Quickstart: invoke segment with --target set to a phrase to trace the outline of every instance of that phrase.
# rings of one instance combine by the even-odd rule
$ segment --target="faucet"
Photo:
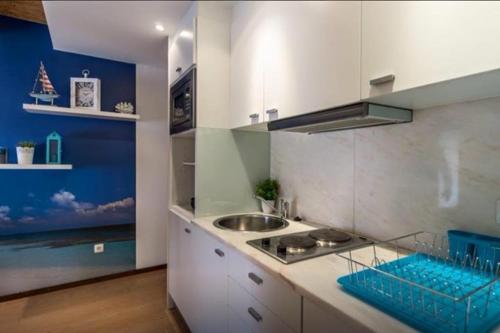
[[[263,198],[259,196],[255,196],[255,198],[260,200],[260,201],[271,209],[274,213],[278,213],[279,214],[281,218],[286,219],[288,218],[290,205],[288,201],[287,200],[283,198],[279,198],[279,203],[278,208],[274,207],[267,203],[267,201]]]

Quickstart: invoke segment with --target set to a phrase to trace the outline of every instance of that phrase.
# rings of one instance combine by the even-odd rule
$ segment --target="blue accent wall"
[[[0,285],[0,295],[117,272],[135,268],[135,123],[94,119],[30,114],[22,109],[22,103],[35,103],[29,95],[42,60],[53,85],[61,97],[54,102],[59,106],[70,106],[70,77],[81,77],[82,69],[90,69],[90,76],[101,79],[101,109],[112,112],[116,103],[123,101],[135,103],[135,65],[71,53],[53,50],[47,26],[6,17],[0,15],[0,146],[8,147],[9,163],[16,163],[15,145],[20,140],[36,141],[35,163],[45,163],[45,137],[55,130],[62,136],[62,163],[73,164],[73,171],[52,171],[0,170],[0,275],[4,281]],[[19,272],[28,267],[34,269],[31,274],[39,274],[40,280],[30,278],[25,285]],[[93,255],[94,242],[105,242],[105,254]]]

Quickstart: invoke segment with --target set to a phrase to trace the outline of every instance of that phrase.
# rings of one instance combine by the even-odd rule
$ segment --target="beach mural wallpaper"
[[[135,105],[135,65],[53,50],[47,26],[0,16],[0,92],[0,146],[8,149],[8,163],[16,163],[15,143],[26,140],[36,143],[34,163],[45,163],[46,136],[55,131],[62,136],[62,163],[74,165],[72,170],[0,170],[0,296],[131,270],[135,268],[135,123],[127,122],[30,114],[23,110],[22,103],[35,103],[29,95],[37,72],[42,61],[60,98],[54,101],[59,106],[70,106],[70,78],[81,76],[82,69],[90,69],[92,76],[101,79],[101,106],[103,110],[112,110],[116,102],[127,101]],[[104,253],[95,254],[93,246],[98,243],[104,243]]]

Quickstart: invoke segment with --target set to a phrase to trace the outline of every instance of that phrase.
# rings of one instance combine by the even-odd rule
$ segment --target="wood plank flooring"
[[[178,311],[166,311],[166,269],[154,271],[53,292],[0,303],[0,332],[19,333],[29,332],[44,333],[98,333],[102,332],[111,333],[182,333],[190,332]]]

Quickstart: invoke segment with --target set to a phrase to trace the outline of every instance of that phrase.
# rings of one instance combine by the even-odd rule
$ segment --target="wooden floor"
[[[187,327],[177,311],[166,311],[166,269],[154,271],[97,283],[0,303],[0,332],[19,333],[17,332],[44,333],[102,332],[111,333],[149,333],[166,332],[179,333],[188,332]]]

